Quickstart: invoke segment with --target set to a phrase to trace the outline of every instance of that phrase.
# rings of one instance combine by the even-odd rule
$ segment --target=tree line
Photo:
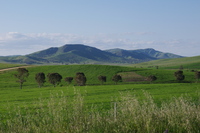
[[[84,73],[82,72],[77,72],[75,76],[76,77],[65,77],[64,80],[66,82],[69,84],[71,84],[74,79],[76,84],[76,85],[81,86],[85,86],[86,84],[87,79]],[[17,74],[15,74],[13,75],[17,78],[17,82],[19,82],[20,86],[20,88],[21,90],[24,82],[25,82],[29,75],[29,71],[25,68],[18,68],[17,70]],[[63,78],[59,73],[49,73],[47,74],[48,82],[50,83],[55,87],[60,84],[60,83]],[[43,85],[46,81],[46,77],[44,73],[42,72],[40,72],[35,75],[35,79],[39,87],[42,87]],[[179,70],[175,72],[174,71],[174,75],[177,81],[182,81],[185,79],[185,75],[184,75],[182,70]],[[117,74],[112,77],[112,81],[116,82],[114,83],[116,84],[121,81],[122,81],[122,76]],[[97,77],[101,84],[103,84],[107,81],[107,77],[102,75],[101,75]],[[157,78],[155,75],[151,75],[147,77],[148,82],[149,81],[152,82],[158,79]],[[195,78],[197,81],[198,82],[200,78],[200,71],[196,71],[195,74]]]
[[[65,77],[64,80],[66,82],[69,84],[71,84],[74,79],[76,83],[76,85],[81,86],[85,86],[86,84],[87,79],[84,73],[82,72],[77,72],[75,77]],[[29,71],[25,68],[18,68],[17,70],[17,74],[15,74],[13,75],[17,78],[17,82],[21,83],[20,84],[20,88],[21,90],[24,82],[25,82],[29,75]],[[48,82],[52,84],[55,87],[60,84],[60,83],[63,78],[59,73],[48,73],[47,76]],[[42,72],[40,72],[35,75],[35,79],[37,83],[39,88],[41,88],[44,84],[46,81],[46,77],[44,73]],[[116,74],[112,77],[112,81],[114,81],[116,85],[118,83],[116,82],[122,81],[122,77],[121,76]],[[102,75],[101,75],[97,77],[99,78],[98,79],[101,83],[102,84],[107,81],[107,77]]]

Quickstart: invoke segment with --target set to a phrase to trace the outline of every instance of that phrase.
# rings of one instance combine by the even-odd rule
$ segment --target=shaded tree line
[[[75,76],[76,77],[68,77],[64,78],[65,83],[66,82],[67,82],[69,86],[71,84],[74,79],[76,84],[76,85],[81,86],[85,86],[87,81],[87,79],[84,73],[82,72],[77,72]],[[20,86],[20,88],[21,90],[24,82],[25,82],[29,75],[29,71],[25,68],[18,68],[17,71],[17,73],[13,75],[17,78],[17,81],[15,82],[19,82]],[[61,81],[63,78],[59,73],[49,73],[47,74],[48,82],[50,83],[55,87],[61,83]],[[40,88],[43,86],[46,81],[46,77],[44,73],[42,72],[40,72],[35,75],[35,79],[37,83],[39,88]],[[177,81],[182,81],[185,79],[185,75],[184,75],[182,70],[179,70],[175,72],[174,71],[174,75]],[[117,74],[112,77],[112,81],[116,84],[119,82],[122,82],[122,76]],[[100,75],[97,77],[101,84],[103,84],[107,81],[107,77],[103,75]],[[151,75],[147,77],[148,81],[152,82],[158,79],[157,78],[155,75]],[[195,74],[196,83],[197,82],[199,82],[200,76],[200,71],[196,71]]]

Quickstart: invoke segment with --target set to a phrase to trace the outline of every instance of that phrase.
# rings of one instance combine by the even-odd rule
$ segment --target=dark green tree
[[[59,85],[62,79],[62,76],[58,73],[50,73],[46,76],[48,77],[48,81],[52,84],[53,84],[54,87],[56,87],[56,85]]]
[[[71,83],[73,79],[73,77],[66,77],[65,80],[68,84],[72,84]]]
[[[106,83],[106,76],[104,76],[100,75],[99,77],[98,75],[98,79],[101,83],[102,85],[105,81]]]
[[[87,80],[85,74],[81,72],[77,72],[76,75],[75,80],[77,84],[77,85],[81,86],[85,86]]]
[[[13,75],[19,80],[16,81],[20,83],[20,89],[22,89],[22,86],[25,81],[26,83],[26,77],[27,79],[29,75],[29,71],[25,68],[18,68],[17,71],[19,73]]]
[[[157,80],[157,77],[154,75],[150,75],[149,77],[148,75],[148,79],[151,83],[156,80]]]
[[[195,74],[195,78],[197,82],[199,81],[200,77],[200,71],[196,71]]]
[[[120,81],[122,81],[122,77],[121,76],[116,74],[116,76],[115,74],[112,78],[112,81],[116,82],[114,83],[116,84]]]
[[[38,84],[38,85],[40,89],[42,85],[43,87],[43,85],[46,81],[45,80],[45,74],[43,72],[39,72],[41,73],[37,73],[35,76],[35,79]]]
[[[181,81],[185,79],[185,76],[183,75],[183,71],[179,70],[180,71],[176,71],[174,74],[174,75],[176,78],[176,80]]]

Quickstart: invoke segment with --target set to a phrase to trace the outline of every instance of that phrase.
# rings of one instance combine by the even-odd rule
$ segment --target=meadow
[[[23,89],[19,89],[19,85],[13,75],[16,73],[16,70],[1,72],[0,77],[1,81],[0,82],[0,132],[162,132],[168,129],[171,132],[200,132],[200,129],[198,125],[200,121],[199,106],[200,102],[199,95],[199,83],[195,83],[194,73],[189,70],[184,70],[185,79],[184,82],[177,82],[173,74],[177,70],[161,69],[157,69],[137,68],[120,66],[98,65],[61,65],[57,66],[35,66],[27,68],[30,74],[27,80],[23,85]],[[35,74],[39,72],[43,72],[46,74],[53,72],[57,72],[61,74],[63,78],[71,76],[74,77],[76,72],[84,72],[87,78],[86,86],[76,86],[74,82],[69,86],[63,79],[59,86],[54,87],[50,83],[46,82],[42,88],[38,88],[37,84],[35,81]],[[124,79],[129,78],[132,74],[133,78],[138,78],[138,74],[145,79],[148,75],[156,75],[158,79],[152,83],[148,81],[128,82],[121,82],[116,85],[114,83],[111,79],[113,75],[118,73],[122,73]],[[107,82],[103,85],[101,85],[97,78],[99,75],[103,75],[107,76]]]
[[[0,69],[10,68],[14,67],[23,66],[25,65],[19,64],[12,64],[0,63]]]

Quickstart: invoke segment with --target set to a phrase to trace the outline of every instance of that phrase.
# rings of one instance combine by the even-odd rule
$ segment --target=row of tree
[[[76,85],[80,86],[84,86],[86,83],[87,79],[84,73],[82,72],[77,72],[75,78],[71,77],[67,77],[63,80],[65,81],[69,84],[71,84],[71,83],[74,79],[76,83]],[[22,90],[22,86],[25,81],[26,83],[26,77],[27,79],[29,75],[29,71],[25,68],[18,68],[17,71],[18,73],[14,75],[18,80],[16,81],[20,83],[20,87]],[[52,84],[54,87],[60,84],[61,81],[63,77],[58,73],[50,73],[47,75],[48,81],[48,82]],[[35,79],[39,87],[42,87],[45,82],[46,82],[46,78],[44,73],[42,72],[40,72],[35,75]],[[175,78],[176,76],[176,80],[181,81],[185,79],[185,77],[182,70],[179,70],[175,72],[174,73]],[[122,81],[122,77],[121,76],[116,74],[112,77],[112,81],[114,81],[116,85],[118,83],[116,82]],[[98,75],[98,79],[101,83],[102,84],[107,81],[107,77],[105,76],[100,75],[99,77]],[[152,82],[153,81],[157,80],[157,77],[155,75],[152,75],[148,76],[148,81]],[[197,82],[200,78],[200,72],[198,71],[195,72],[195,77],[197,80]]]
[[[74,79],[76,83],[76,85],[81,86],[85,86],[87,79],[84,73],[82,72],[77,72],[75,78],[71,77],[67,77],[63,80],[65,81],[69,84],[71,84],[71,83]],[[18,73],[14,75],[18,80],[16,81],[20,83],[20,89],[22,89],[22,86],[24,82],[25,82],[29,75],[29,71],[25,68],[18,68],[17,71]],[[63,78],[59,73],[48,73],[47,78],[48,78],[48,82],[52,84],[54,87],[60,84],[60,83]],[[44,73],[42,72],[40,72],[35,75],[35,79],[39,87],[42,87],[43,85],[46,81],[46,77]],[[112,78],[112,79],[117,85],[117,82],[122,81],[122,77],[119,75],[114,75]],[[98,79],[101,83],[102,85],[105,81],[106,83],[106,76],[104,76],[100,75],[99,77],[98,75]]]

